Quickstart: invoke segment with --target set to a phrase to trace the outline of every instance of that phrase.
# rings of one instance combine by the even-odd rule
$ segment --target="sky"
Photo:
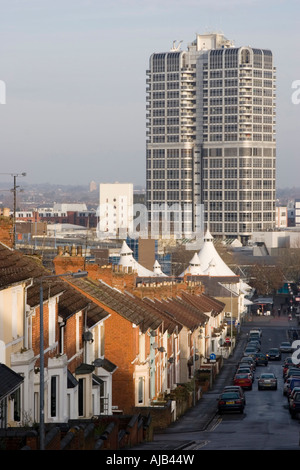
[[[0,0],[0,126],[1,182],[12,174],[26,172],[26,182],[30,184],[45,183],[55,184],[88,185],[92,180],[98,183],[131,182],[135,185],[145,186],[146,110],[146,72],[152,52],[169,52],[174,41],[182,41],[181,50],[185,50],[198,34],[209,32],[221,32],[238,47],[247,45],[272,50],[277,71],[277,188],[300,187],[300,103],[300,0],[51,0]]]

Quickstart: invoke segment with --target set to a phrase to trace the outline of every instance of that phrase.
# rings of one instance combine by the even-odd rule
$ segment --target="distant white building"
[[[53,212],[65,212],[63,213],[72,212],[83,212],[87,211],[87,207],[85,203],[55,203],[53,207]]]
[[[133,230],[133,183],[100,183],[100,197],[99,202],[100,202],[98,214],[99,220],[98,231],[99,235],[103,234],[109,236],[117,236],[121,238],[126,238],[127,234]]]
[[[294,205],[295,213],[295,225],[296,227],[300,227],[300,199],[295,199],[295,207]]]
[[[275,226],[278,228],[284,228],[288,227],[288,211],[286,206],[279,206],[275,208]]]

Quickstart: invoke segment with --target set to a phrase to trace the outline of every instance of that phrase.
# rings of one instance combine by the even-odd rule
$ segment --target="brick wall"
[[[96,280],[100,279],[109,285],[122,291],[126,290],[133,293],[139,297],[160,298],[164,298],[178,295],[182,290],[193,294],[199,294],[204,291],[203,285],[195,282],[191,282],[186,279],[179,283],[174,283],[171,285],[144,285],[137,287],[136,282],[137,277],[136,273],[125,273],[110,265],[102,267],[96,264],[84,262],[84,258],[80,256],[58,256],[54,259],[55,271],[58,275],[70,271],[75,272],[79,270],[84,270],[88,272],[88,275],[91,279]]]
[[[10,247],[14,246],[13,245],[13,225],[12,220],[8,217],[0,216],[0,241],[6,245]]]
[[[105,322],[105,357],[115,364],[118,368],[112,376],[112,405],[117,406],[126,414],[131,412],[132,408],[135,404],[135,399],[134,380],[133,376],[135,367],[132,363],[136,357],[138,350],[137,346],[138,340],[139,328],[133,328],[132,323],[113,312],[110,317]]]
[[[66,327],[64,329],[64,350],[69,360],[68,364],[68,368],[72,374],[75,374],[76,367],[77,369],[83,361],[83,354],[78,355],[78,352],[76,348],[76,315],[71,315],[73,316],[69,317],[66,323]],[[81,351],[83,347],[82,343],[83,318],[79,325],[80,330],[79,333],[79,348]],[[72,360],[69,359],[72,358]]]
[[[39,356],[40,352],[40,308],[36,306],[36,314],[32,318],[32,347],[35,356]],[[43,317],[44,339],[44,350],[47,350],[49,346],[49,311],[47,301],[43,305]],[[58,352],[59,345],[57,347],[44,355],[45,367],[47,367],[47,362],[49,357],[54,357]],[[58,321],[55,322],[56,328],[55,337],[57,341],[58,335]],[[36,362],[36,367],[39,367],[39,358]],[[56,319],[57,317],[57,310],[56,311]],[[55,308],[57,309],[57,304]]]

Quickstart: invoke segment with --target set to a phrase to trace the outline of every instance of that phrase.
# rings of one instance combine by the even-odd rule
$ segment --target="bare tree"
[[[256,290],[258,295],[264,295],[273,294],[280,288],[281,288],[284,282],[284,276],[283,272],[280,267],[267,265],[263,263],[256,263],[251,266],[250,270],[251,286]]]
[[[279,258],[279,266],[283,273],[285,278],[285,280],[293,282],[298,282],[300,278],[300,236],[294,240],[292,246],[288,248],[283,249]]]

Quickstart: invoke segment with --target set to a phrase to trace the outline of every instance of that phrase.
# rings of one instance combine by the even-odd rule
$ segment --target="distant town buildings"
[[[95,181],[91,181],[89,187],[89,191],[92,192],[97,190],[98,188],[98,186],[96,182]]]
[[[205,224],[215,237],[239,237],[245,244],[254,231],[272,229],[275,225],[275,172],[276,150],[275,125],[275,82],[276,74],[271,50],[235,46],[221,34],[198,35],[185,52],[174,45],[170,51],[151,55],[147,72],[147,151],[146,160],[147,202],[151,227],[159,222],[165,202],[171,206],[175,230],[183,228],[186,236],[196,231],[199,226],[199,205],[204,204]]]
[[[295,209],[295,225],[296,227],[300,227],[300,199],[296,199],[295,202],[294,211]]]
[[[63,204],[54,204],[53,207],[43,208],[27,211],[16,211],[16,221],[27,221],[35,223],[38,222],[46,222],[50,224],[70,224],[93,228],[97,227],[97,217],[96,210],[87,210],[86,204],[70,204],[67,203]]]

